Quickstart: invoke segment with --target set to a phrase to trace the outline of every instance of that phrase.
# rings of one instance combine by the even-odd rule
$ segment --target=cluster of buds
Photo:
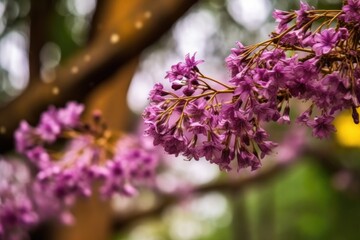
[[[238,169],[249,167],[254,170],[261,166],[260,158],[270,154],[276,143],[272,142],[264,128],[265,122],[276,122],[280,124],[290,124],[290,99],[294,98],[307,103],[309,108],[296,117],[296,122],[310,127],[314,136],[320,138],[328,137],[336,129],[332,123],[336,114],[345,109],[350,109],[355,123],[359,123],[359,116],[356,109],[360,104],[360,0],[347,0],[341,10],[317,10],[305,3],[301,2],[300,9],[295,11],[285,11],[275,10],[273,15],[278,25],[268,40],[249,46],[245,46],[239,42],[226,59],[226,64],[230,74],[228,81],[219,81],[201,73],[198,66],[203,60],[196,60],[194,55],[185,57],[185,61],[172,66],[165,78],[170,81],[172,90],[166,90],[162,84],[156,84],[150,94],[150,105],[145,109],[143,116],[147,126],[146,133],[154,138],[154,145],[162,145],[167,152],[176,155],[180,154],[197,160],[203,156],[212,163],[218,164],[221,169],[229,170],[234,165],[233,160],[237,160]]]

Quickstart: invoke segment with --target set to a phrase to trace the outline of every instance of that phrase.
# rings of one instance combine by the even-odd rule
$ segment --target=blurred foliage
[[[28,83],[28,79],[23,79],[12,72],[16,71],[11,66],[22,63],[21,68],[25,73],[26,77],[28,72],[28,63],[29,59],[22,57],[28,55],[30,27],[31,18],[30,14],[31,8],[31,0],[0,0],[0,50],[2,44],[7,43],[3,48],[11,48],[11,55],[16,54],[14,51],[20,51],[24,55],[15,59],[12,58],[0,61],[0,106],[14,98],[24,90]],[[35,26],[39,28],[44,28],[45,34],[45,42],[51,43],[60,49],[61,61],[65,60],[70,57],[86,43],[92,15],[95,9],[96,0],[85,1],[79,0],[49,0],[51,9],[51,16],[47,20],[44,13],[43,26]],[[19,45],[16,41],[11,43],[14,38],[10,34],[17,33],[23,37],[26,43],[24,47]],[[15,84],[19,81],[25,84]],[[44,66],[47,64],[43,62],[42,65]]]

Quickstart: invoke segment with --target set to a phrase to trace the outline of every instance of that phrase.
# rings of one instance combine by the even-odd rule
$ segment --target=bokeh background
[[[299,8],[299,1],[275,0],[135,0],[131,1],[89,0],[0,0],[0,152],[12,152],[12,133],[22,118],[34,123],[40,114],[49,104],[62,105],[69,100],[78,100],[84,102],[88,109],[101,109],[110,127],[120,131],[136,131],[141,121],[141,113],[147,103],[147,94],[155,82],[164,81],[163,77],[171,65],[182,60],[185,54],[197,52],[197,56],[206,60],[200,67],[202,72],[225,81],[229,77],[223,61],[237,40],[249,44],[266,39],[275,26],[271,13],[274,8],[286,10]],[[283,143],[273,156],[263,161],[263,168],[255,173],[247,170],[222,174],[217,167],[204,161],[185,161],[181,158],[165,156],[164,164],[156,180],[158,190],[145,189],[135,198],[116,197],[110,202],[104,202],[95,197],[80,201],[73,211],[77,220],[73,226],[62,226],[55,222],[45,223],[31,233],[31,239],[88,240],[116,239],[143,240],[185,240],[248,239],[253,240],[276,239],[355,239],[360,239],[360,128],[352,123],[350,113],[344,112],[336,121],[338,132],[330,139],[321,142],[313,139],[307,130],[292,126],[284,128],[268,126],[273,136]],[[312,0],[307,2],[317,8],[336,9],[341,7],[341,0]],[[301,109],[302,103],[296,103]]]

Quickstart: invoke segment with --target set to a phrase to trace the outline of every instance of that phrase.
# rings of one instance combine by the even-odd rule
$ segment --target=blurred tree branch
[[[232,180],[218,181],[196,187],[189,192],[189,194],[162,194],[158,197],[159,201],[157,205],[150,209],[145,210],[140,212],[132,212],[131,214],[127,215],[116,216],[113,223],[113,232],[118,231],[126,228],[130,226],[136,222],[142,219],[161,214],[166,208],[170,206],[178,203],[187,199],[191,195],[199,195],[214,191],[217,191],[225,193],[235,193],[240,194],[244,190],[253,185],[261,183],[270,181],[272,180],[291,166],[296,162],[288,162],[284,163],[275,164],[272,166],[267,167],[253,175],[249,175],[240,179]]]
[[[347,178],[339,190],[345,192],[349,195],[355,196],[359,196],[360,192],[360,172],[359,165],[355,165],[347,160],[351,154],[350,149],[345,148],[339,149],[339,146],[336,146],[333,151],[323,151],[324,148],[320,149],[311,148],[307,149],[306,155],[316,157],[316,164],[322,169],[330,176],[331,176],[333,181],[336,181],[336,177],[342,174],[347,175],[346,179]]]
[[[51,84],[44,84],[40,80],[35,84],[30,85],[23,94],[0,110],[0,125],[5,131],[0,136],[0,152],[4,152],[10,150],[13,145],[12,135],[21,120],[24,119],[32,123],[38,119],[39,115],[49,104],[60,105],[64,104],[67,100],[81,100],[99,84],[109,78],[120,67],[162,36],[172,25],[181,16],[197,1],[195,0],[158,0],[154,1],[144,1],[140,6],[131,1],[123,3],[131,6],[126,14],[127,16],[119,27],[111,34],[102,36],[93,41],[84,49],[75,55],[68,61],[56,69],[56,74]]]
[[[268,183],[276,178],[290,168],[300,162],[298,161],[288,161],[286,162],[281,162],[267,167],[257,172],[253,175],[249,175],[235,180],[226,180],[214,182],[196,187],[189,192],[189,194],[162,194],[158,197],[159,203],[152,208],[143,211],[133,212],[127,215],[115,216],[113,223],[113,231],[121,231],[121,229],[125,229],[140,220],[158,215],[170,206],[177,204],[187,199],[189,196],[205,194],[214,191],[225,193],[232,193],[241,194],[241,192],[254,185]],[[327,152],[317,146],[305,146],[298,157],[306,159],[308,157],[310,161],[320,165],[323,169],[331,175],[344,170],[351,171],[351,170],[342,165],[338,160],[337,156],[330,151]],[[354,178],[354,184],[359,187],[360,177],[357,173],[357,179]]]

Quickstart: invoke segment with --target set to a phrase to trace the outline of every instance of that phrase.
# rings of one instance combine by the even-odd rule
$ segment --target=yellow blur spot
[[[1,126],[0,129],[0,134],[5,134],[6,132],[6,127],[5,126]]]
[[[90,62],[91,58],[92,57],[88,54],[87,53],[84,57],[84,61],[86,62]]]
[[[79,72],[79,68],[77,66],[73,66],[71,69],[71,73],[73,74],[77,74]]]
[[[52,90],[52,94],[54,95],[58,95],[60,91],[58,87],[53,87]]]
[[[138,30],[143,28],[143,22],[141,21],[136,21],[135,24],[135,28],[138,29]]]
[[[336,119],[335,118],[334,124],[337,130],[336,135],[337,140],[341,145],[349,147],[360,147],[360,125],[353,122],[353,119],[350,111],[349,111],[341,113]]]
[[[112,34],[111,34],[110,38],[110,42],[113,44],[115,44],[119,42],[120,38],[120,36],[118,34],[114,33]]]
[[[149,19],[153,16],[152,15],[151,11],[147,11],[144,13],[144,17],[147,19]]]

